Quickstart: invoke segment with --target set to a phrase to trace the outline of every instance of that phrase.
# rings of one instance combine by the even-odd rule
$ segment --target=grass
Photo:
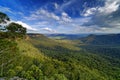
[[[26,40],[20,40],[18,41],[17,41],[19,49],[22,55],[23,54],[24,55],[32,58],[36,58],[42,61],[43,61],[48,58],[46,57],[45,57],[43,53],[39,52],[41,51],[36,48],[30,43]]]

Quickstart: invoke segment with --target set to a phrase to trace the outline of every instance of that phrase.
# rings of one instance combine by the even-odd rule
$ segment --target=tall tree
[[[10,21],[9,17],[5,14],[1,12],[0,13],[0,31],[4,31],[5,30],[5,26],[2,24],[6,24],[9,20]]]
[[[7,32],[10,33],[13,38],[20,37],[24,37],[24,36],[26,33],[26,28],[23,27],[23,26],[16,23],[10,23],[7,27],[6,25]]]
[[[10,21],[9,17],[5,14],[1,12],[0,13],[0,23],[7,23],[7,21]]]

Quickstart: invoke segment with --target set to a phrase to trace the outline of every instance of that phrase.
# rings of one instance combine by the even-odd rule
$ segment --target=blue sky
[[[15,22],[20,24],[27,28],[28,30],[28,32],[39,33],[65,33],[69,34],[86,33],[119,33],[120,31],[120,0],[0,0],[0,12],[4,12],[5,13],[10,17],[11,21],[11,22]]]

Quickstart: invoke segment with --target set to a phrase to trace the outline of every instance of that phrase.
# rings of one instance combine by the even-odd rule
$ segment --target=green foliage
[[[36,80],[41,79],[42,79],[43,75],[43,72],[39,69],[40,68],[35,65],[32,65],[30,69],[32,71],[33,71],[32,75]]]
[[[50,65],[51,67],[51,70],[53,70],[55,69],[53,68],[58,68],[56,69],[55,70],[56,73],[60,73],[66,75],[64,76],[68,78],[66,79],[73,80],[81,80],[79,79],[84,80],[115,80],[119,79],[117,74],[120,74],[119,71],[120,70],[118,63],[114,59],[111,55],[111,59],[114,61],[112,62],[110,59],[109,60],[107,55],[102,55],[103,56],[96,54],[90,53],[83,49],[82,51],[82,49],[79,51],[70,50],[70,49],[62,47],[63,46],[56,46],[52,47],[44,45],[36,41],[36,43],[34,43],[34,39],[36,40],[38,39],[39,41],[38,37],[32,37],[32,40],[29,41],[36,46],[35,47],[39,48],[40,51],[46,55],[53,58],[54,59],[56,59],[63,62],[63,64],[66,64],[61,66],[60,67],[59,69],[59,65],[57,63],[53,63],[51,64],[55,64],[51,66],[50,64],[50,62],[48,62],[48,65]],[[45,72],[49,73],[50,69],[49,67],[44,67],[46,68],[45,70],[47,71],[43,71],[46,76]],[[97,47],[92,47],[90,48],[94,50]],[[48,39],[47,43],[50,43]],[[102,51],[101,49],[101,54],[102,54],[103,49]],[[111,65],[114,64],[115,64],[116,63],[116,65]],[[108,53],[111,54],[111,52]],[[119,69],[115,70],[117,68]],[[47,76],[49,76],[48,73]],[[61,43],[62,45],[62,40]],[[116,60],[119,61],[120,61],[120,60]],[[54,75],[49,75],[52,76]],[[33,43],[32,41],[33,39]],[[43,39],[42,41],[44,41]],[[52,44],[54,44],[53,42]],[[73,45],[75,45],[74,43]],[[115,61],[115,63],[113,62]],[[46,64],[47,65],[46,63],[43,64]],[[42,70],[44,70],[43,68]],[[113,69],[114,67],[114,70]]]
[[[23,67],[21,66],[16,66],[15,69],[16,74],[20,76],[23,69]]]
[[[1,12],[0,13],[0,39],[1,37],[1,31],[2,33],[5,29],[6,31],[5,26],[1,25],[3,24],[6,24],[8,20],[9,21],[10,21],[9,17],[5,14]]]
[[[18,44],[13,41],[10,41],[6,39],[0,39],[0,48],[1,52],[3,52],[9,50],[15,50],[15,49],[17,45]]]
[[[42,68],[43,72],[43,74],[49,77],[54,75],[56,72],[56,71],[53,64],[49,63],[45,63]]]
[[[28,71],[23,74],[24,76],[23,77],[29,80],[35,80],[33,76],[32,77],[33,72],[32,71]]]
[[[102,57],[96,54],[92,54],[85,51],[79,50],[81,51],[74,51],[67,49],[63,47],[57,47],[53,49],[52,47],[43,47],[41,44],[41,47],[39,46],[40,51],[35,48],[29,41],[22,40],[18,41],[17,41],[19,49],[19,53],[15,55],[15,60],[10,63],[7,64],[10,66],[5,67],[4,65],[4,71],[6,71],[10,69],[15,70],[10,72],[9,71],[9,76],[8,73],[4,72],[4,77],[11,77],[16,76],[30,80],[119,80],[119,75],[116,74],[120,74],[120,70],[117,66],[113,68],[113,65],[110,65],[112,62],[108,60],[104,57]],[[14,75],[10,75],[13,74],[14,72]],[[43,54],[44,52],[44,56]],[[12,56],[11,57],[12,59]],[[100,64],[102,65],[99,65]]]
[[[86,44],[97,45],[105,45],[103,46],[110,45],[120,45],[120,34],[105,34],[107,35],[103,34],[105,35],[90,35],[86,37],[82,38],[79,39]]]
[[[6,23],[6,21],[10,21],[9,17],[5,14],[1,12],[0,13],[0,23]]]
[[[7,73],[8,77],[14,77],[16,74],[14,70],[13,69],[9,69]]]
[[[5,14],[1,12],[0,13],[0,39],[9,38],[10,39],[23,38],[25,37],[26,33],[26,28],[25,28],[22,26],[16,23],[11,23],[7,26],[3,26],[2,24],[6,24],[7,25],[6,23],[11,20],[9,18],[6,14]]]
[[[64,74],[55,74],[54,77],[55,80],[68,80],[65,76]]]
[[[98,48],[95,46],[89,46],[91,47],[90,49],[88,45],[83,45],[81,46],[76,42],[66,40],[58,41],[53,40],[45,37],[46,36],[40,35],[29,35],[32,37],[26,40],[22,39],[15,40],[17,39],[15,38],[20,38],[24,36],[26,33],[26,29],[22,27],[22,26],[15,23],[11,23],[11,24],[7,26],[7,32],[0,32],[0,42],[0,71],[1,75],[0,76],[3,78],[12,78],[16,76],[19,78],[21,78],[29,80],[119,80],[120,78],[120,64],[119,66],[120,60],[119,55],[118,56],[116,55],[119,54],[119,50],[118,46],[117,49],[115,47],[115,51],[113,48],[109,50],[110,49],[105,46],[104,47],[106,48]],[[108,53],[105,52],[107,52],[111,55],[105,55]],[[118,52],[115,52],[117,50]],[[108,50],[105,49],[107,48]],[[112,51],[114,52],[110,52],[111,51]]]
[[[15,38],[24,37],[24,36],[26,33],[26,28],[25,28],[20,25],[16,23],[11,23],[6,27],[7,31],[7,33],[11,36],[9,37]]]

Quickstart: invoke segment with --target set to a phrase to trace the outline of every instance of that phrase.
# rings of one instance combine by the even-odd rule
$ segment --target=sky
[[[10,18],[11,20],[11,22],[15,22],[27,28],[28,33],[60,33],[71,34],[90,33],[120,33],[120,0],[0,0],[0,12],[6,13]]]

